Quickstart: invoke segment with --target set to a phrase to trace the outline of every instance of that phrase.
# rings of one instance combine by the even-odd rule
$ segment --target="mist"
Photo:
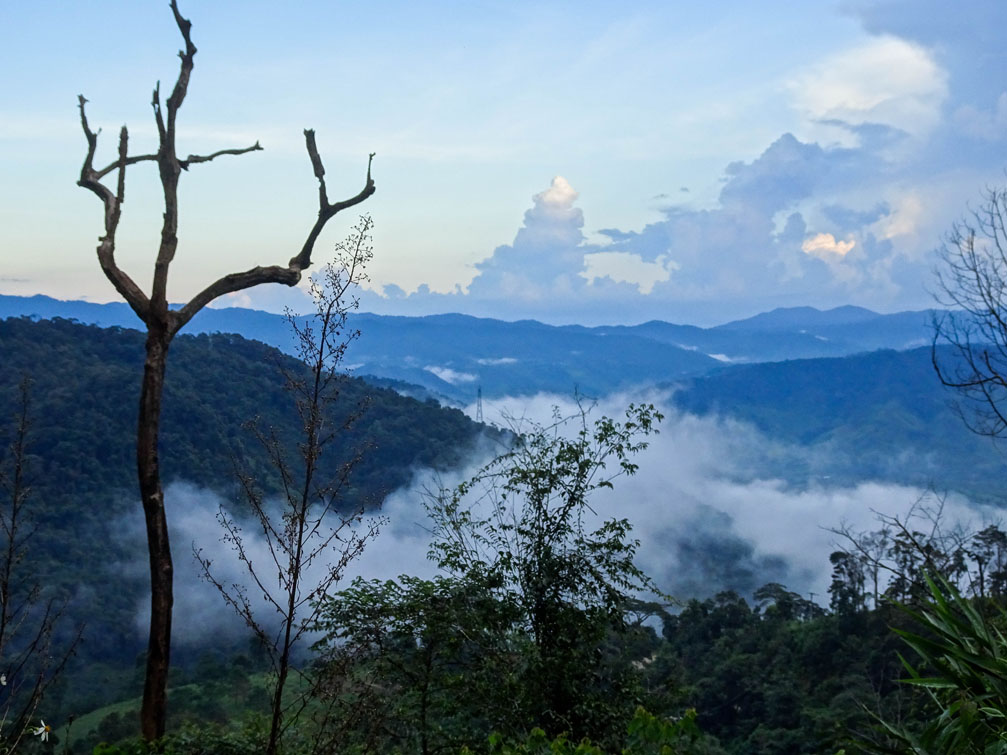
[[[844,545],[832,530],[843,526],[854,532],[878,529],[878,514],[905,518],[934,492],[923,488],[866,480],[853,485],[836,485],[818,472],[823,466],[822,451],[782,443],[763,434],[749,424],[719,417],[700,417],[679,412],[671,406],[669,391],[644,390],[611,395],[597,402],[590,416],[621,417],[629,403],[653,403],[666,416],[646,450],[637,455],[638,473],[615,480],[614,489],[597,491],[592,503],[600,519],[627,518],[640,545],[636,562],[652,577],[660,589],[678,599],[705,598],[729,588],[748,598],[757,587],[775,581],[826,606],[831,575],[830,554]],[[525,417],[540,421],[549,420],[555,406],[566,416],[577,408],[568,396],[541,395],[528,399],[506,399],[483,403],[486,421],[505,422],[507,417]],[[947,521],[972,526],[997,520],[998,511],[953,494],[944,497],[943,514]],[[777,464],[784,458],[809,471],[799,482],[766,475],[765,470]]]
[[[677,599],[702,598],[730,589],[749,599],[756,588],[773,581],[827,606],[831,574],[830,553],[842,546],[836,527],[865,532],[878,528],[878,514],[905,518],[930,490],[868,480],[852,485],[835,485],[817,473],[797,483],[766,475],[767,462],[783,457],[806,461],[809,471],[819,467],[810,450],[772,440],[751,426],[729,419],[683,414],[670,408],[670,393],[646,390],[605,397],[591,410],[590,419],[622,416],[628,403],[654,402],[665,416],[648,448],[635,457],[639,472],[614,480],[614,490],[599,490],[590,501],[598,522],[612,518],[627,518],[639,543],[637,562],[662,591]],[[198,644],[210,636],[239,638],[247,630],[214,587],[203,580],[193,547],[212,560],[214,576],[224,584],[248,585],[248,574],[223,536],[216,514],[222,504],[241,519],[241,502],[225,501],[216,493],[181,482],[165,488],[176,573],[175,636],[180,644]],[[410,484],[389,495],[380,512],[381,532],[346,570],[339,586],[347,586],[354,577],[384,580],[403,574],[432,577],[438,568],[428,557],[431,525],[423,504],[434,490],[456,487],[501,450],[488,442],[473,451],[465,467],[446,474],[417,468]],[[484,401],[485,420],[504,426],[520,426],[523,421],[549,422],[557,409],[563,417],[574,413],[577,404],[567,396],[541,395]],[[997,511],[952,494],[944,498],[944,520],[973,527],[997,520]],[[269,557],[265,542],[250,522],[242,531],[253,564],[264,565]],[[142,522],[137,518],[116,529],[124,537],[142,539]],[[148,605],[137,607],[137,631],[146,632]],[[274,612],[258,597],[258,611],[267,623]],[[314,584],[321,574],[307,574],[306,584]],[[145,561],[130,568],[146,569]]]

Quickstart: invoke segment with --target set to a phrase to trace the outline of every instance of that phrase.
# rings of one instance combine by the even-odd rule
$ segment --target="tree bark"
[[[164,326],[151,321],[149,327],[138,417],[137,446],[137,469],[147,534],[151,581],[151,606],[149,639],[141,718],[141,731],[145,740],[151,741],[164,736],[166,726],[167,680],[170,658],[170,644],[173,596],[173,567],[159,469],[158,442],[160,417],[166,362],[170,336]]]

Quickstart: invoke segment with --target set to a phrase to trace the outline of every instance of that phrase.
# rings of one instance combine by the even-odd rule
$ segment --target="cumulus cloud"
[[[838,121],[854,125],[881,124],[913,135],[924,135],[938,124],[941,113],[941,107],[948,94],[948,75],[935,61],[931,52],[922,46],[894,36],[882,36],[826,59],[795,78],[791,84],[796,106],[812,121]]]
[[[833,235],[828,233],[819,233],[807,239],[802,243],[801,248],[806,254],[824,259],[839,257],[845,257],[856,244],[854,240],[842,241],[837,241]]]
[[[717,200],[700,207],[680,193],[663,192],[658,217],[638,228],[610,227],[604,217],[586,218],[577,205],[578,191],[560,175],[534,196],[512,243],[500,246],[475,267],[476,274],[466,291],[436,295],[423,288],[410,296],[389,286],[384,296],[367,295],[363,306],[386,313],[413,314],[453,311],[510,319],[535,318],[556,323],[596,324],[657,319],[712,324],[779,306],[856,304],[886,311],[928,308],[934,246],[984,186],[1003,182],[1002,168],[989,144],[1007,136],[1007,94],[998,83],[1007,73],[1007,55],[994,29],[1007,27],[1007,5],[984,3],[963,8],[936,1],[883,0],[867,4],[852,0],[843,6],[871,36],[854,46],[792,73],[787,92],[805,125],[772,140],[762,152],[726,163]]]
[[[652,262],[645,261],[639,255],[625,252],[612,251],[591,253],[584,256],[584,270],[579,274],[591,283],[602,278],[608,278],[613,281],[634,284],[641,294],[647,295],[652,292],[655,284],[669,280],[673,271],[679,269],[679,265],[665,255],[660,255]]]
[[[1007,5],[995,2],[948,3],[937,0],[851,0],[844,4],[844,10],[856,18],[868,32],[880,38],[896,37],[927,49],[947,73],[948,91],[944,109],[948,116],[933,135],[923,159],[932,176],[939,170],[947,170],[952,166],[971,175],[974,187],[979,187],[991,180],[1002,179],[1002,160],[990,159],[989,144],[1007,139],[1007,129],[1002,127],[1006,106],[1002,84],[1007,68],[1007,54],[1004,49],[1002,31],[1007,25]]]
[[[525,213],[524,226],[518,233],[514,245],[523,247],[563,245],[578,245],[583,237],[579,229],[583,226],[583,211],[573,206],[579,195],[564,177],[555,175],[549,188],[533,197],[534,206]]]
[[[535,195],[512,244],[500,246],[479,265],[467,291],[436,295],[424,287],[410,295],[388,288],[385,296],[365,295],[364,308],[391,314],[421,314],[450,311],[507,319],[538,318],[548,322],[594,324],[661,319],[711,324],[777,306],[814,304],[825,307],[851,303],[877,307],[923,308],[929,304],[924,287],[932,272],[926,258],[941,232],[958,214],[937,212],[952,190],[943,183],[939,193],[906,183],[906,173],[888,152],[905,135],[884,124],[839,125],[858,136],[859,146],[849,147],[802,141],[792,134],[783,134],[753,159],[727,164],[717,204],[704,208],[674,204],[662,208],[660,218],[635,231],[602,226],[588,243],[583,233],[585,218],[576,204],[578,193],[566,180],[556,176],[549,187]]]
[[[565,293],[579,286],[575,274],[581,264],[583,253],[580,248],[584,240],[582,230],[584,219],[581,209],[573,206],[579,195],[562,176],[556,176],[548,189],[533,196],[533,207],[526,211],[523,224],[516,234],[513,244],[498,247],[489,258],[477,264],[478,274],[469,287],[469,295],[493,297],[543,298],[556,292]]]

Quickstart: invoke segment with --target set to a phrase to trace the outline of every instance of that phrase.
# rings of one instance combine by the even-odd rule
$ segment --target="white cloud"
[[[472,382],[476,380],[477,376],[472,374],[458,371],[449,368],[434,366],[427,366],[423,368],[444,381],[454,385],[461,383]]]
[[[813,121],[838,120],[852,125],[884,124],[918,136],[929,132],[940,120],[940,108],[948,94],[948,76],[925,48],[892,36],[881,36],[857,47],[832,56],[795,78],[790,85],[797,108]]]
[[[917,193],[910,193],[899,198],[893,205],[893,209],[889,214],[878,221],[877,226],[882,238],[889,239],[904,236],[913,236],[917,235],[921,222],[925,219],[925,205]]]
[[[554,176],[550,188],[534,196],[536,203],[551,210],[562,212],[571,208],[579,195],[565,178],[561,176]]]
[[[629,401],[657,402],[666,416],[649,447],[634,458],[640,465],[636,475],[619,479],[611,491],[601,490],[592,502],[597,518],[626,517],[640,541],[638,563],[666,590],[680,598],[711,595],[727,587],[746,593],[768,581],[779,581],[800,593],[814,592],[825,601],[831,572],[828,556],[839,540],[829,529],[846,525],[853,531],[869,531],[877,526],[875,511],[905,518],[926,492],[917,488],[869,481],[841,487],[816,474],[825,452],[788,446],[763,435],[749,425],[729,419],[681,414],[668,406],[668,394],[646,391],[603,398],[590,417],[619,417]],[[216,577],[226,584],[249,585],[248,574],[223,536],[214,516],[222,500],[217,494],[185,484],[173,484],[166,489],[176,570],[176,632],[180,643],[202,642],[209,634],[239,638],[247,631],[213,587],[200,579],[200,571],[191,554],[193,545],[212,561]],[[428,492],[456,486],[504,448],[487,443],[474,451],[465,468],[444,475],[418,469],[411,484],[392,494],[384,503],[382,532],[348,568],[340,587],[356,576],[388,580],[404,573],[431,578],[438,570],[426,557],[430,542],[430,522],[421,503]],[[564,417],[577,409],[568,397],[541,394],[533,397],[486,399],[483,411],[490,422],[521,417],[549,423],[557,406]],[[974,528],[996,519],[999,513],[952,494],[944,507],[945,523],[960,522]],[[759,472],[767,459],[793,458],[809,468],[808,485],[792,486]],[[143,520],[134,512],[113,528],[125,543],[142,539]],[[267,545],[251,526],[245,529],[245,546],[256,563],[270,563]],[[149,605],[137,605],[136,630],[143,637]],[[145,574],[146,561],[142,558],[121,567],[138,578]],[[267,622],[271,613],[252,589],[248,593]],[[326,565],[318,561],[306,581],[317,582]]]
[[[475,360],[478,364],[486,366],[494,366],[514,364],[518,362],[517,358],[509,357],[502,357],[498,358],[482,358]]]
[[[826,260],[845,257],[854,247],[856,242],[852,240],[838,241],[832,234],[820,233],[803,241],[801,248],[806,254]]]
[[[651,293],[656,283],[669,281],[673,271],[678,270],[680,266],[665,255],[660,255],[652,262],[644,261],[640,255],[626,252],[611,251],[588,254],[584,256],[584,270],[579,274],[590,282],[606,277],[616,282],[624,282],[636,285],[640,293],[646,295]]]
[[[668,406],[668,395],[649,390],[634,394],[613,395],[603,398],[590,417],[619,417],[628,402],[655,402],[666,416],[649,446],[634,459],[640,464],[637,474],[617,480],[612,491],[599,491],[593,503],[598,518],[625,517],[633,524],[633,535],[641,540],[637,561],[661,588],[680,598],[711,595],[722,589],[733,588],[745,593],[769,581],[778,581],[801,593],[815,592],[821,601],[827,600],[831,569],[828,557],[839,539],[831,530],[846,525],[853,531],[870,531],[877,526],[876,512],[905,518],[927,492],[916,487],[866,480],[842,487],[819,475],[830,452],[789,446],[764,435],[751,426],[731,419],[682,414]],[[484,400],[484,414],[491,421],[512,417],[548,421],[557,406],[562,417],[577,411],[568,397],[542,394],[533,397]],[[945,522],[977,523],[994,519],[997,512],[952,494],[944,505]],[[807,484],[794,486],[767,476],[762,470],[767,459],[797,458],[810,469]]]
[[[574,247],[580,244],[583,238],[580,230],[583,224],[582,210],[573,206],[579,195],[565,178],[557,175],[553,178],[549,188],[533,196],[533,205],[524,215],[524,227],[519,230],[514,243],[514,249],[552,247]]]

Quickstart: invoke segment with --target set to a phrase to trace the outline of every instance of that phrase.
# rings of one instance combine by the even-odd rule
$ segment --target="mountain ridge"
[[[726,364],[769,362],[800,358],[837,357],[884,348],[905,349],[929,343],[932,311],[879,314],[860,307],[847,306],[824,311],[809,307],[779,309],[709,329],[654,320],[636,325],[588,326],[575,325],[553,326],[534,320],[506,321],[457,313],[413,317],[355,313],[350,324],[364,335],[347,349],[346,362],[360,375],[408,383],[457,405],[471,404],[480,393],[488,397],[542,393],[602,395],[642,385],[706,374]],[[233,332],[293,354],[294,344],[285,316],[240,308],[203,309],[183,330],[184,333]],[[125,303],[100,304],[57,300],[45,296],[17,297],[0,295],[0,316],[66,317],[101,326],[139,328],[139,321]]]

